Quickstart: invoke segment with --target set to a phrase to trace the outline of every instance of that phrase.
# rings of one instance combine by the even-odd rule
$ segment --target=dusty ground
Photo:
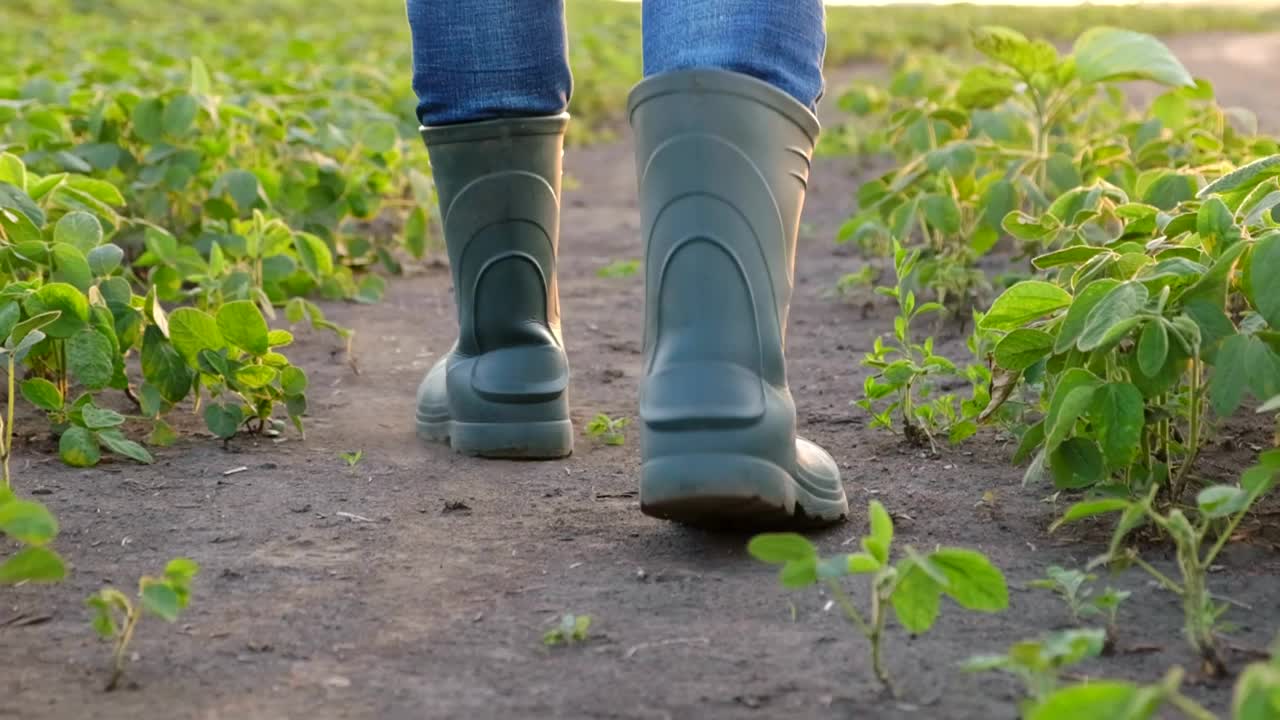
[[[411,430],[413,390],[423,371],[452,341],[455,328],[447,274],[439,267],[393,284],[383,305],[332,307],[336,319],[357,329],[361,375],[352,375],[323,336],[307,334],[291,355],[313,373],[312,417],[306,442],[237,440],[229,448],[197,436],[161,452],[151,468],[117,462],[78,472],[51,460],[43,440],[25,448],[17,463],[17,485],[48,503],[64,524],[57,546],[75,567],[65,585],[4,590],[0,604],[0,717],[15,718],[723,718],[1014,718],[1018,686],[1009,679],[960,673],[956,662],[1064,623],[1064,607],[1043,592],[1023,589],[1050,564],[1077,565],[1098,551],[1104,528],[1050,537],[1045,530],[1055,513],[1046,488],[1023,488],[1006,446],[990,434],[931,459],[870,428],[851,402],[860,384],[859,356],[889,326],[889,313],[831,298],[828,289],[858,261],[830,241],[856,187],[854,163],[822,158],[812,180],[789,339],[789,366],[804,433],[834,452],[857,514],[850,524],[816,536],[825,551],[835,552],[863,528],[866,501],[879,497],[895,514],[902,542],[976,547],[992,556],[1013,585],[1010,611],[1001,616],[967,615],[948,605],[934,631],[915,640],[894,629],[887,661],[903,687],[902,700],[887,699],[871,678],[862,642],[850,634],[817,591],[789,593],[776,588],[772,571],[744,555],[745,539],[689,531],[641,516],[634,493],[639,453],[632,435],[625,447],[600,447],[584,437],[569,460],[534,464],[471,460],[416,442]],[[618,144],[570,152],[565,165],[580,186],[565,195],[562,283],[578,427],[597,412],[633,416],[640,359],[640,279],[597,279],[597,267],[639,253],[630,147]],[[127,588],[177,554],[202,563],[192,608],[175,628],[149,619],[138,633],[128,690],[102,693],[108,649],[91,637],[81,600],[105,581]],[[1151,681],[1172,664],[1192,665],[1180,637],[1176,599],[1131,574],[1117,580],[1136,594],[1124,611],[1120,655],[1088,665],[1086,672]],[[1246,105],[1280,121],[1274,94],[1260,94],[1280,53],[1280,38],[1212,37],[1174,43],[1193,69],[1216,81],[1226,102]],[[1280,623],[1273,611],[1280,557],[1266,542],[1233,546],[1214,579],[1217,590],[1259,611],[1232,610],[1240,646],[1265,647]],[[591,641],[581,647],[545,649],[539,639],[559,613],[591,614]],[[1209,472],[1229,476],[1251,453],[1218,449],[1205,462]],[[1192,692],[1220,710],[1227,701],[1229,684],[1200,684]],[[1230,426],[1223,433],[1247,444],[1267,442],[1258,429]],[[338,453],[363,449],[364,461],[349,469]],[[995,493],[994,505],[977,504],[986,490]]]

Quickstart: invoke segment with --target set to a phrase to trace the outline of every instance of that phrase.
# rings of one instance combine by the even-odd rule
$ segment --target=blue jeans
[[[414,89],[419,99],[418,114],[421,124],[430,126],[497,118],[560,114],[567,108],[573,87],[567,56],[563,0],[406,0],[413,45]],[[686,68],[715,68],[740,72],[771,83],[813,110],[823,91],[822,63],[826,40],[822,0],[643,0],[643,56],[645,76]]]

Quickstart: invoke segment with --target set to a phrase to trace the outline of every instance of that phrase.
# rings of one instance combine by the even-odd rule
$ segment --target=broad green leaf
[[[35,346],[46,338],[44,332],[37,330],[33,330],[22,335],[22,340],[13,345],[9,352],[15,365],[23,362],[27,355]],[[15,329],[15,333],[10,335],[11,339],[16,336],[17,329]],[[49,313],[45,315],[57,315],[57,313]]]
[[[1280,294],[1275,283],[1280,282],[1280,234],[1273,234],[1255,243],[1249,268],[1249,273],[1252,304],[1267,321],[1271,328],[1280,330]]]
[[[1164,44],[1150,35],[1111,27],[1096,27],[1086,31],[1076,40],[1073,51],[1077,76],[1085,83],[1145,79],[1172,86],[1194,87],[1195,83],[1191,75]]]
[[[1159,320],[1152,320],[1147,323],[1140,337],[1137,348],[1137,357],[1138,365],[1143,374],[1149,377],[1156,377],[1163,367],[1168,356],[1168,333],[1164,324]]]
[[[207,67],[200,57],[194,55],[191,59],[191,79],[189,92],[193,95],[200,97],[207,97],[212,95],[212,85]]]
[[[907,560],[899,566],[900,577],[891,597],[892,606],[899,623],[910,632],[916,634],[926,632],[934,623],[939,613],[942,589],[938,582],[912,561]]]
[[[1038,72],[1045,72],[1054,68],[1058,61],[1058,55],[1053,46],[1042,40],[1032,41],[1017,31],[1006,27],[994,26],[986,26],[975,29],[972,34],[975,48],[992,59],[1016,70],[1026,78]]]
[[[257,356],[265,355],[270,349],[267,324],[256,304],[246,299],[225,304],[217,310],[217,325],[224,339],[233,345]]]
[[[302,369],[291,366],[283,368],[280,372],[281,382],[281,388],[286,395],[299,395],[306,391],[308,380],[306,373]]]
[[[151,454],[141,445],[128,439],[116,428],[99,432],[98,437],[102,445],[112,452],[129,458],[144,464],[151,464],[154,460]]]
[[[1232,212],[1219,197],[1210,197],[1201,206],[1197,214],[1197,234],[1212,247],[1216,244],[1225,244],[1238,239],[1239,234],[1236,228]]]
[[[263,365],[247,365],[235,371],[234,378],[236,384],[243,388],[254,390],[266,387],[277,377],[278,373],[274,368]]]
[[[140,595],[143,607],[153,614],[171,623],[177,620],[181,607],[179,596],[167,582],[148,582],[144,586]]]
[[[1053,336],[1041,330],[1020,328],[1011,332],[999,341],[994,350],[995,361],[1001,367],[1016,372],[1024,370],[1052,352],[1054,340]]]
[[[218,183],[232,198],[242,215],[246,214],[260,200],[260,185],[257,176],[251,172],[237,169],[229,171],[222,176]]]
[[[428,230],[426,213],[421,206],[416,206],[406,219],[403,234],[403,241],[407,250],[416,259],[420,259],[425,255],[427,242],[427,234]]]
[[[952,195],[942,194],[934,194],[924,197],[921,206],[928,224],[932,229],[947,235],[953,235],[960,232],[962,219],[959,207]]]
[[[0,304],[0,343],[8,338],[10,334],[16,326],[21,316],[21,308],[16,301],[7,301]]]
[[[61,339],[70,337],[86,327],[89,316],[89,306],[85,294],[72,285],[64,283],[50,283],[43,286],[27,298],[25,305],[29,315],[34,316],[56,311],[61,314],[42,328],[49,337]]]
[[[1256,662],[1246,667],[1235,684],[1232,700],[1232,708],[1231,719],[1236,720],[1274,720],[1280,716],[1280,666],[1274,660],[1270,662]]]
[[[1101,279],[1085,285],[1077,294],[1066,314],[1060,327],[1054,346],[1054,353],[1062,353],[1074,346],[1085,328],[1091,313],[1101,300],[1120,284],[1116,279]]]
[[[359,302],[370,304],[380,303],[384,295],[386,282],[380,275],[368,274],[363,278],[359,284],[356,295],[353,299]]]
[[[368,150],[375,153],[386,153],[394,149],[398,140],[398,132],[396,126],[388,122],[375,122],[364,126],[361,133],[361,140]]]
[[[1243,166],[1219,178],[1199,191],[1198,196],[1202,198],[1217,194],[1223,194],[1252,188],[1270,178],[1280,174],[1280,154],[1257,160]]]
[[[1130,506],[1130,500],[1119,498],[1104,498],[1093,500],[1087,500],[1076,503],[1070,507],[1065,514],[1050,526],[1050,532],[1054,531],[1063,524],[1102,514],[1124,510]]]
[[[68,284],[83,292],[87,292],[93,280],[93,274],[89,264],[83,252],[74,246],[66,243],[55,243],[50,248],[50,253],[53,270],[50,277],[55,281]]]
[[[165,578],[172,582],[187,583],[199,573],[200,566],[194,561],[188,558],[180,558],[173,559],[167,563],[164,572]]]
[[[96,330],[87,328],[71,336],[66,342],[66,356],[67,366],[73,376],[88,389],[97,390],[107,387],[113,378],[116,352],[111,340]]]
[[[1246,491],[1239,487],[1220,485],[1206,487],[1197,494],[1197,506],[1202,516],[1209,518],[1226,517],[1242,510],[1248,502],[1249,495]]]
[[[1096,441],[1081,437],[1072,437],[1061,443],[1049,456],[1050,469],[1053,474],[1055,486],[1061,489],[1076,489],[1090,486],[1102,480],[1104,476],[1103,458]]]
[[[218,351],[226,347],[226,343],[220,330],[216,319],[211,315],[195,308],[183,307],[174,310],[169,316],[170,340],[173,346],[189,365],[195,366],[197,357],[202,350]]]
[[[1031,263],[1037,268],[1044,269],[1066,265],[1075,265],[1085,262],[1098,255],[1108,253],[1108,249],[1091,246],[1077,245],[1041,255],[1034,258]]]
[[[237,432],[243,420],[243,413],[239,404],[220,404],[211,402],[204,408],[203,415],[207,428],[218,437],[224,440],[234,436]]]
[[[55,518],[44,505],[36,502],[20,500],[14,500],[0,505],[0,532],[25,545],[43,545],[53,540],[58,533],[59,527]]]
[[[88,404],[81,408],[84,425],[91,430],[97,430],[116,427],[125,423],[125,418],[115,411]]]
[[[1105,296],[1100,299],[1090,312],[1077,342],[1077,347],[1081,350],[1087,352],[1116,341],[1115,335],[1127,327],[1131,328],[1138,312],[1145,307],[1149,294],[1147,288],[1141,282],[1129,281],[1112,288]]]
[[[294,337],[292,333],[286,330],[273,329],[268,332],[268,343],[271,348],[276,348],[290,345],[294,341]]]
[[[1106,384],[1097,389],[1094,395],[1090,416],[1097,436],[1101,442],[1103,456],[1110,467],[1120,469],[1132,462],[1140,444],[1145,423],[1145,406],[1143,397],[1138,388],[1128,383],[1117,382]]]
[[[306,233],[296,233],[294,237],[294,243],[300,262],[307,273],[317,280],[321,280],[333,274],[333,260],[329,247],[319,237]]]
[[[26,192],[7,182],[0,181],[0,210],[7,209],[17,211],[29,221],[29,226],[33,226],[37,230],[45,225],[46,216],[43,211]]]
[[[1042,281],[1026,280],[1015,284],[999,296],[979,324],[982,329],[993,330],[1014,330],[1028,323],[1071,304],[1071,295],[1058,286]]]
[[[18,156],[8,152],[0,152],[0,181],[11,185],[25,193],[27,183],[27,174],[25,164]]]
[[[782,586],[789,589],[797,589],[809,586],[817,582],[819,578],[816,559],[789,562],[779,571],[779,581]]]
[[[65,579],[66,569],[62,559],[52,550],[42,547],[26,547],[6,560],[0,567],[0,585],[11,584],[22,582],[57,582]]]
[[[945,548],[930,553],[929,560],[945,574],[948,582],[943,591],[964,608],[977,611],[996,612],[1006,609],[1008,605],[1008,591],[1004,576],[983,554],[969,549]]]
[[[64,404],[64,399],[56,385],[48,380],[39,377],[26,380],[21,383],[20,389],[21,393],[26,400],[42,410],[51,411],[60,410]]]
[[[816,548],[804,537],[795,533],[764,533],[753,537],[749,542],[747,548],[749,553],[758,560],[772,564],[779,564],[797,561],[814,560],[818,557]]]
[[[876,557],[882,564],[888,562],[887,551],[891,546],[894,534],[894,528],[891,516],[881,503],[875,499],[869,502],[868,515],[870,530],[870,537],[886,550],[885,557]]]
[[[1027,716],[1028,720],[1081,720],[1085,718],[1137,720],[1143,720],[1152,716],[1151,712],[1137,715],[1133,714],[1133,707],[1139,698],[1138,686],[1124,682],[1099,680],[1083,684],[1069,686],[1052,693],[1032,709]]]
[[[847,567],[847,572],[853,574],[866,574],[878,571],[883,566],[878,560],[869,554],[865,553],[853,553],[848,555],[846,559]]]
[[[110,275],[122,264],[124,253],[120,247],[112,243],[108,243],[94,248],[90,250],[87,257],[88,265],[93,275],[97,277],[102,277]]]
[[[990,108],[1000,104],[1015,93],[1015,79],[1004,73],[985,66],[978,65],[968,70],[962,78],[955,97],[960,106],[967,109]]]
[[[94,215],[81,211],[77,211],[66,214],[56,223],[54,231],[54,242],[68,244],[78,249],[83,253],[88,253],[103,242],[103,230],[99,221]]]
[[[95,435],[90,430],[78,426],[74,426],[67,429],[62,435],[59,442],[59,455],[66,464],[75,467],[91,467],[97,464],[101,457],[98,442]]]
[[[1051,404],[1050,412],[1046,419],[1048,429],[1045,444],[1049,451],[1055,450],[1065,439],[1071,435],[1077,423],[1094,404],[1094,399],[1100,389],[1095,384],[1084,384],[1073,388],[1061,382],[1056,389]],[[1062,400],[1058,400],[1059,393],[1062,393]]]
[[[134,132],[140,139],[150,144],[161,142],[163,131],[163,102],[155,97],[140,102],[134,107],[131,118]]]
[[[191,127],[194,121],[199,108],[197,101],[190,95],[182,94],[171,99],[166,103],[162,115],[162,125],[164,133],[172,137],[180,137],[186,134]]]
[[[141,367],[143,375],[147,382],[157,390],[162,398],[170,403],[177,403],[185,399],[192,386],[193,375],[184,359],[156,326],[152,325],[147,327],[144,333],[141,355]]]

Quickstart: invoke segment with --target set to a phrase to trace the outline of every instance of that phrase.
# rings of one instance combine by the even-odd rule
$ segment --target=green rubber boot
[[[641,507],[646,514],[698,526],[751,528],[802,527],[834,523],[848,516],[848,506],[836,462],[817,445],[796,437],[796,409],[787,386],[783,351],[799,220],[819,123],[812,113],[783,92],[753,77],[717,70],[680,70],[645,79],[631,92],[629,110],[636,146],[646,274],[644,367],[640,395],[642,438]]]
[[[560,458],[572,453],[573,433],[568,412],[568,365],[561,338],[556,274],[562,149],[568,114],[558,116],[499,120],[423,128],[439,200],[458,313],[459,337],[452,350],[427,373],[417,394],[417,428],[421,438],[449,442],[456,451],[468,455],[509,458]]]

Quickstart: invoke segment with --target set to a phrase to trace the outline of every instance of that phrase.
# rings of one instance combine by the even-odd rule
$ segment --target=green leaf
[[[161,142],[163,131],[163,104],[161,100],[152,98],[140,102],[134,107],[131,118],[134,132],[140,139],[150,144]]]
[[[926,632],[934,623],[939,613],[942,589],[939,583],[913,561],[907,560],[898,567],[901,575],[891,597],[891,602],[898,621],[905,629],[916,634]]]
[[[192,372],[183,358],[165,337],[158,327],[150,324],[144,332],[141,356],[141,367],[143,375],[147,382],[157,390],[162,398],[170,403],[177,403],[183,400],[191,389],[193,378]]]
[[[91,430],[96,430],[117,427],[125,422],[125,418],[113,410],[101,408],[91,404],[87,404],[81,408],[84,425]]]
[[[1250,384],[1251,360],[1265,356],[1265,352],[1270,350],[1255,337],[1243,335],[1234,335],[1224,340],[1217,355],[1214,369],[1209,388],[1210,401],[1215,413],[1222,417],[1229,416],[1239,407]]]
[[[224,440],[234,436],[237,432],[243,420],[243,413],[241,407],[237,404],[219,404],[210,402],[203,411],[203,415],[207,427],[218,437]]]
[[[171,560],[166,566],[164,572],[165,578],[171,582],[182,583],[187,583],[199,573],[200,567],[196,562],[188,558],[179,557]]]
[[[24,398],[37,407],[46,411],[53,411],[60,410],[64,404],[64,399],[58,388],[51,382],[43,378],[32,378],[21,382],[20,391]]]
[[[99,221],[94,215],[81,211],[75,211],[65,215],[56,223],[54,231],[54,242],[68,244],[78,249],[83,253],[88,253],[103,242],[103,230]]]
[[[1104,248],[1090,246],[1078,245],[1033,257],[1032,263],[1036,268],[1045,269],[1067,265],[1077,265],[1089,260],[1098,255],[1110,252]]]
[[[1009,28],[997,26],[986,26],[975,29],[972,33],[974,45],[977,50],[991,58],[1016,70],[1024,77],[1029,77],[1035,73],[1051,70],[1058,63],[1058,55],[1053,46],[1041,40],[1032,41],[1017,31]]]
[[[333,259],[329,247],[319,237],[306,233],[296,233],[294,237],[294,244],[300,261],[305,271],[316,280],[321,280],[333,274]]]
[[[947,235],[954,235],[960,232],[962,220],[960,210],[955,200],[951,195],[941,194],[936,194],[923,197],[922,208],[928,225],[935,230]]]
[[[1077,76],[1086,83],[1145,79],[1172,86],[1194,87],[1195,83],[1191,75],[1164,44],[1150,35],[1111,27],[1096,27],[1086,31],[1077,39],[1073,51]]]
[[[1140,720],[1151,717],[1153,713],[1134,715],[1133,705],[1139,698],[1139,689],[1132,683],[1098,680],[1084,684],[1074,685],[1055,691],[1033,708],[1027,716],[1028,720],[1079,720],[1085,718]]]
[[[1222,243],[1238,238],[1239,234],[1236,228],[1232,212],[1219,197],[1211,197],[1201,205],[1197,215],[1197,232],[1204,241],[1211,244]]]
[[[95,390],[107,387],[114,376],[114,363],[116,352],[111,340],[96,330],[87,328],[66,340],[66,358],[67,366],[73,376],[88,389]]]
[[[1053,474],[1055,486],[1061,489],[1076,489],[1090,486],[1102,480],[1104,476],[1103,459],[1097,443],[1090,439],[1079,437],[1072,437],[1061,443],[1049,456],[1050,468]]]
[[[804,537],[795,533],[767,533],[754,536],[749,542],[747,549],[752,556],[763,562],[774,564],[811,560],[816,560],[818,556],[816,548]]]
[[[258,177],[251,172],[237,169],[229,171],[219,179],[218,185],[224,188],[232,198],[242,215],[247,213],[260,200],[260,187]]]
[[[44,340],[46,336],[42,331],[34,330],[23,335],[21,341],[16,343],[10,351],[14,363],[18,364],[22,362],[33,347]],[[46,315],[57,315],[57,313],[50,313]],[[11,338],[15,336],[11,334]]]
[[[1273,234],[1255,243],[1249,269],[1251,299],[1254,306],[1265,319],[1271,328],[1280,330],[1280,293],[1276,289],[1277,278],[1280,278],[1280,234]]]
[[[1269,662],[1259,662],[1251,664],[1244,669],[1235,685],[1233,693],[1231,719],[1236,720],[1273,720],[1280,715],[1280,666],[1273,660]]]
[[[58,317],[42,327],[47,336],[59,339],[71,337],[87,325],[89,314],[88,302],[83,292],[69,284],[57,282],[44,285],[26,299],[25,307],[29,315],[35,316],[50,312],[60,312]]]
[[[965,609],[986,612],[996,612],[1006,609],[1008,605],[1008,591],[1004,576],[983,554],[969,549],[944,548],[929,554],[929,560],[945,574],[948,582],[943,591]]]
[[[170,99],[164,108],[162,115],[163,132],[173,137],[181,137],[191,128],[199,108],[196,100],[189,95],[183,94]]]
[[[1011,371],[1021,372],[1052,352],[1054,340],[1053,336],[1041,330],[1020,328],[1011,332],[999,341],[994,350],[994,357],[997,365]]]
[[[144,464],[150,464],[154,462],[153,456],[141,445],[128,439],[117,429],[99,431],[98,437],[102,445],[112,452],[129,458]]]
[[[195,308],[183,307],[174,310],[169,316],[170,340],[173,346],[189,365],[195,366],[197,357],[202,350],[218,351],[226,347],[226,343],[220,330],[216,319],[211,315]]]
[[[181,606],[178,594],[167,582],[147,582],[143,588],[140,597],[142,604],[145,609],[158,617],[170,622],[177,621]]]
[[[779,581],[782,586],[789,589],[798,589],[814,584],[819,579],[816,558],[811,560],[788,562],[779,573]]]
[[[64,243],[55,243],[50,247],[53,270],[50,277],[59,282],[64,282],[74,287],[81,292],[86,292],[93,280],[93,274],[83,252],[74,246]]]
[[[420,259],[425,255],[427,242],[427,214],[421,206],[416,206],[406,219],[403,234],[403,241],[407,250],[416,259]]]
[[[53,540],[58,533],[59,527],[55,518],[44,505],[36,502],[20,500],[13,500],[0,505],[0,532],[25,545],[43,545]]]
[[[73,467],[91,467],[97,464],[101,458],[98,442],[94,434],[89,430],[82,427],[74,426],[67,429],[62,435],[59,442],[59,454],[64,463]]]
[[[308,379],[306,373],[302,369],[292,366],[284,367],[280,372],[281,382],[281,387],[286,396],[301,395],[306,390],[308,383]]]
[[[365,125],[361,133],[361,142],[373,153],[387,153],[394,149],[398,140],[398,132],[396,126],[388,122],[378,122]]]
[[[1063,524],[1098,515],[1123,510],[1129,507],[1131,501],[1120,498],[1103,498],[1101,499],[1081,501],[1071,506],[1064,515],[1050,526],[1050,532],[1054,531]]]
[[[13,301],[0,303],[0,343],[9,337],[14,328],[16,327],[21,316],[21,308],[17,302]]]
[[[243,388],[254,390],[266,387],[276,378],[278,373],[274,368],[263,365],[247,365],[235,371],[234,376],[235,383]]]
[[[956,92],[955,98],[961,107],[968,109],[982,109],[994,107],[1012,96],[1015,90],[1015,80],[1008,75],[988,67],[979,65],[972,68],[965,73]]]
[[[1163,322],[1156,319],[1147,323],[1140,337],[1137,349],[1137,359],[1139,368],[1144,375],[1153,378],[1158,376],[1165,363],[1169,351],[1167,330]]]
[[[1101,279],[1088,284],[1078,291],[1077,295],[1067,312],[1060,327],[1054,346],[1054,353],[1062,353],[1074,346],[1084,330],[1092,311],[1102,299],[1121,283],[1115,279]]]
[[[1136,281],[1129,281],[1118,285],[1110,290],[1093,308],[1089,314],[1077,343],[1078,349],[1087,352],[1114,342],[1117,334],[1133,327],[1130,323],[1145,306],[1149,296],[1146,286]]]
[[[1209,518],[1217,518],[1229,516],[1244,509],[1248,501],[1249,496],[1247,492],[1239,487],[1219,485],[1205,488],[1197,494],[1197,505],[1202,516]]]
[[[369,304],[380,302],[385,292],[385,281],[381,276],[369,274],[362,279],[358,287],[356,295],[353,299],[359,302]]]
[[[1052,422],[1046,436],[1045,446],[1052,453],[1073,431],[1077,423],[1094,403],[1095,396],[1098,391],[1098,386],[1089,384],[1073,387],[1060,383],[1056,389],[1051,404],[1050,412],[1045,422]],[[1062,393],[1062,400],[1057,399]]]
[[[1143,397],[1138,388],[1129,383],[1109,383],[1098,388],[1094,396],[1090,416],[1097,436],[1101,441],[1103,456],[1110,467],[1120,469],[1128,466],[1133,460],[1140,444],[1145,424],[1145,406]]]
[[[1014,284],[995,300],[990,310],[979,323],[980,328],[990,330],[1014,330],[1030,322],[1071,304],[1071,295],[1061,288],[1048,282],[1029,280]]]
[[[1216,194],[1222,194],[1252,188],[1270,178],[1280,174],[1280,155],[1273,155],[1252,162],[1222,176],[1199,191],[1196,196],[1203,198]]]
[[[888,560],[888,551],[891,546],[894,533],[894,528],[891,516],[881,503],[875,499],[869,502],[868,515],[870,530],[870,537],[882,554],[871,553],[882,564],[886,564]]]
[[[246,300],[225,303],[217,312],[217,325],[224,339],[233,345],[258,356],[266,354],[270,348],[267,325],[260,310],[254,302]]]
[[[876,572],[883,566],[876,558],[866,553],[853,553],[848,555],[846,559],[847,567],[847,572],[853,574],[864,574]]]
[[[94,248],[89,251],[87,258],[89,268],[95,277],[103,277],[109,275],[121,266],[124,256],[124,251],[117,245],[109,243]]]
[[[66,569],[62,559],[52,550],[42,547],[25,547],[0,565],[0,585],[11,584],[22,582],[58,582],[65,579]]]

